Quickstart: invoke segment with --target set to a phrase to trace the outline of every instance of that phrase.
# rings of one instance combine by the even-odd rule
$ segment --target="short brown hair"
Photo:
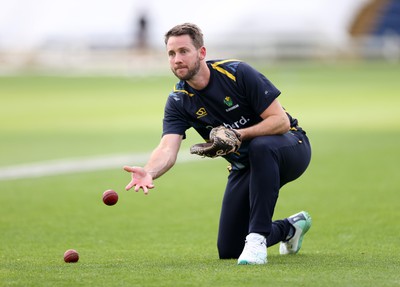
[[[185,23],[176,26],[169,30],[165,35],[165,43],[166,45],[168,41],[171,36],[177,36],[188,35],[191,37],[193,44],[197,49],[201,48],[204,44],[203,35],[201,30],[197,25],[190,23]]]

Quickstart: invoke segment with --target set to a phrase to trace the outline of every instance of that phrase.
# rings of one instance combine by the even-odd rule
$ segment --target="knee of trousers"
[[[218,244],[218,249],[219,259],[235,259],[239,257],[241,253],[244,246],[244,244],[226,245]]]
[[[266,137],[257,137],[251,140],[249,144],[249,153],[250,157],[254,157],[259,158],[265,156],[271,156],[274,152],[274,147],[273,140],[265,136]]]

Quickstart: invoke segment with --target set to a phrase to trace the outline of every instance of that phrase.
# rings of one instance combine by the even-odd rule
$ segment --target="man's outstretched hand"
[[[141,189],[143,189],[144,194],[148,194],[149,189],[153,189],[154,187],[153,180],[152,176],[141,167],[133,166],[123,166],[124,170],[131,173],[132,180],[130,182],[126,187],[127,188],[124,189],[129,190],[133,187],[136,192],[137,192]]]

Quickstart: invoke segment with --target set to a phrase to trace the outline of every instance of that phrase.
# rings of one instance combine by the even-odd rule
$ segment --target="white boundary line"
[[[72,173],[86,172],[116,168],[121,168],[125,165],[143,165],[150,156],[150,153],[142,153],[138,154],[125,154],[102,156],[96,157],[76,158],[62,159],[17,165],[12,166],[0,167],[0,181],[28,178],[32,178]],[[189,151],[183,151],[178,156],[178,162],[184,162],[196,160],[198,157],[190,154]]]

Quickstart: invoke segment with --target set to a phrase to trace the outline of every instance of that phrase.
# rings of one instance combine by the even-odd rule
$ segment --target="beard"
[[[184,75],[178,75],[176,70],[172,68],[171,69],[175,76],[181,80],[184,81],[189,81],[199,72],[200,68],[200,61],[201,60],[197,59],[195,64],[193,68],[188,68],[188,70],[186,74]]]

